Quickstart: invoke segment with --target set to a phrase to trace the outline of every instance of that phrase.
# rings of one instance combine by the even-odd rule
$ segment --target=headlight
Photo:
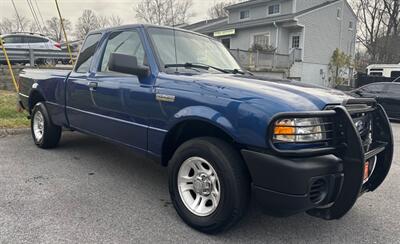
[[[287,119],[280,119],[275,122],[273,138],[274,142],[290,142],[294,143],[298,142],[301,143],[316,142],[325,140],[327,132],[324,127],[324,119],[320,118],[289,118]]]

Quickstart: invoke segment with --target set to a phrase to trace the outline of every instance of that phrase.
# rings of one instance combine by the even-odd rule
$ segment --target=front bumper
[[[270,214],[284,216],[293,214],[311,209],[332,202],[337,196],[343,181],[343,161],[334,155],[327,155],[314,157],[298,158],[286,158],[268,154],[247,150],[242,150],[242,154],[246,162],[253,180],[253,192],[257,200]]]
[[[305,211],[314,216],[326,219],[336,219],[341,217],[349,211],[362,193],[375,190],[383,181],[387,175],[391,165],[393,153],[393,141],[390,123],[384,110],[380,105],[374,104],[374,109],[369,111],[372,115],[373,134],[372,143],[366,148],[362,138],[352,119],[352,112],[343,105],[334,107],[334,115],[344,137],[343,141],[332,148],[315,150],[309,149],[296,151],[290,149],[286,154],[284,150],[272,150],[264,152],[259,152],[245,149],[241,151],[242,155],[246,162],[253,181],[253,188],[255,197],[265,208],[271,214],[283,216]],[[366,182],[364,180],[364,163],[371,159],[375,159],[374,168]],[[364,100],[355,100],[348,103],[362,102]]]

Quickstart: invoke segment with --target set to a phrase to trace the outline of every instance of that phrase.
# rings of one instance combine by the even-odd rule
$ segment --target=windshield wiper
[[[229,71],[225,70],[224,69],[209,65],[205,64],[197,63],[187,63],[189,62],[182,64],[166,64],[164,67],[166,68],[175,67],[193,68],[197,68],[201,69],[208,70],[211,68],[220,72],[225,73],[230,73]]]
[[[247,74],[243,71],[235,68],[236,69],[225,69],[225,71],[226,71],[233,74],[240,74],[244,75]]]

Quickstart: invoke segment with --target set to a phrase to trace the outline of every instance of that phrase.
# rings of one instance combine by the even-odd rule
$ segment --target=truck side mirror
[[[138,64],[136,56],[134,56],[118,53],[111,53],[108,65],[110,71],[118,72],[128,74],[136,75],[139,77],[144,77],[148,75],[149,73],[149,68]]]

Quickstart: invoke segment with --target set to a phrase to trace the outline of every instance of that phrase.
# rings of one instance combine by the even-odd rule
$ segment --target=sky
[[[93,9],[97,14],[104,15],[117,15],[123,20],[124,24],[136,23],[140,22],[135,18],[134,7],[141,1],[137,0],[58,0],[63,18],[69,19],[75,24],[77,19],[80,17],[84,9]],[[210,6],[219,1],[213,0],[192,0],[193,2],[192,11],[197,15],[190,19],[190,23],[205,19],[207,16],[207,11]],[[33,4],[37,3],[44,20],[49,19],[54,16],[57,16],[57,12],[54,0],[31,0]],[[12,18],[15,14],[15,12],[11,0],[0,0],[0,21],[2,17]],[[20,15],[33,19],[32,13],[30,12],[27,0],[14,0],[17,9]]]

